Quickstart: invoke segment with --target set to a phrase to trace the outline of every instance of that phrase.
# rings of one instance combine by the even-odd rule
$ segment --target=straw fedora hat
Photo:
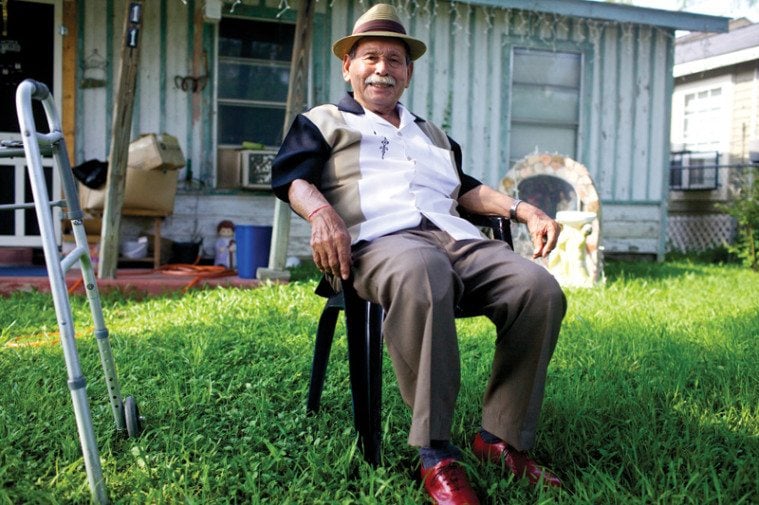
[[[352,34],[336,41],[332,47],[333,53],[341,60],[348,53],[358,40],[364,37],[388,37],[400,39],[408,45],[411,59],[416,60],[426,52],[426,47],[425,43],[408,35],[393,6],[386,4],[377,4],[362,15],[355,23]]]

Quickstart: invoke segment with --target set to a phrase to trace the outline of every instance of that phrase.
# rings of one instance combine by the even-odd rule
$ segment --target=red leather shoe
[[[563,484],[558,477],[548,470],[540,466],[525,453],[518,451],[506,443],[502,441],[495,443],[487,443],[478,432],[473,441],[472,449],[475,455],[482,461],[489,461],[499,465],[503,464],[518,478],[524,477],[528,478],[529,482],[534,485],[542,481],[544,485],[561,488]]]
[[[465,471],[455,458],[446,458],[427,470],[422,465],[421,476],[425,488],[437,505],[479,505],[479,500],[470,485]]]

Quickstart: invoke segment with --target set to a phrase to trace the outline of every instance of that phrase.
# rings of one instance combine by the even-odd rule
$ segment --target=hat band
[[[389,20],[376,20],[372,21],[369,21],[355,28],[353,34],[357,34],[375,31],[384,31],[393,32],[405,35],[406,32],[402,24]]]

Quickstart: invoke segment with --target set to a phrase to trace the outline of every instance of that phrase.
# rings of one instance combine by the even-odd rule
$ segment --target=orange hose
[[[156,271],[169,275],[194,275],[193,280],[183,288],[183,293],[187,291],[203,279],[210,278],[215,278],[236,275],[236,271],[220,265],[208,266],[193,264],[170,264],[159,267]]]
[[[184,293],[203,279],[224,277],[237,275],[237,271],[220,265],[208,266],[210,265],[184,264],[168,264],[159,267],[153,271],[168,275],[187,276],[193,276],[193,278],[183,290]],[[79,278],[68,286],[68,293],[73,294],[83,283],[83,279]],[[122,275],[142,275],[138,273],[131,274],[122,272]]]
[[[195,275],[201,277],[219,277],[236,275],[236,271],[220,265],[209,266],[189,264],[166,264],[155,270],[168,275]]]
[[[75,281],[68,286],[68,294],[71,295],[81,286],[82,286],[84,282],[83,278],[80,277]]]

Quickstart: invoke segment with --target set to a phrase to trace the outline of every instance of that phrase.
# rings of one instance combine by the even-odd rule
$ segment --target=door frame
[[[60,116],[62,102],[63,35],[65,31],[63,25],[63,0],[15,0],[30,3],[52,4],[54,10],[53,17],[54,43],[53,50],[53,83],[45,83],[52,91],[56,107]],[[42,247],[42,239],[40,235],[25,235],[26,215],[26,210],[5,211],[13,212],[14,227],[15,233],[11,235],[0,235],[0,246]],[[12,165],[15,174],[14,204],[24,203],[26,166],[25,158],[11,158],[2,160],[3,165]],[[62,192],[60,178],[54,173],[52,179],[52,187],[48,188],[52,195],[51,200],[58,200]],[[60,244],[61,235],[60,208],[53,207],[55,241]],[[0,132],[0,139],[21,140],[20,132]],[[53,158],[43,158],[42,163],[43,167],[53,167]],[[48,124],[36,125],[38,129],[46,131]],[[66,36],[76,37],[76,32],[69,31]]]

